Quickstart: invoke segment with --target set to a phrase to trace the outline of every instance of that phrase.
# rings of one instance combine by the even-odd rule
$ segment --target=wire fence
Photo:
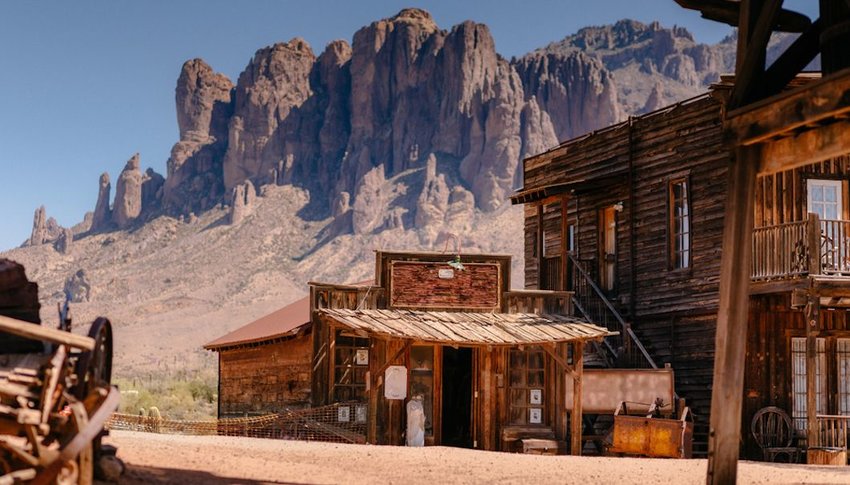
[[[251,417],[196,421],[174,420],[160,417],[113,413],[105,428],[112,430],[123,430],[167,434],[236,436],[278,439],[284,439],[346,443],[366,443],[367,414],[366,404],[358,402],[346,402],[319,407],[284,411],[280,413]]]

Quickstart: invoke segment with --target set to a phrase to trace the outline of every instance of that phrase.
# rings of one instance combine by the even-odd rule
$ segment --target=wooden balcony
[[[808,220],[755,228],[753,232],[753,254],[751,274],[753,281],[767,281],[792,279],[807,276],[825,275],[850,278],[850,221],[842,220],[820,220],[815,214],[809,214]]]

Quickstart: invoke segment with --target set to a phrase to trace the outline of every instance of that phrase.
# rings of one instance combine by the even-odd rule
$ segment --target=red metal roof
[[[310,319],[310,309],[309,296],[306,296],[274,312],[260,318],[204,345],[205,350],[218,350],[224,347],[260,342],[296,333],[300,327],[309,323]]]

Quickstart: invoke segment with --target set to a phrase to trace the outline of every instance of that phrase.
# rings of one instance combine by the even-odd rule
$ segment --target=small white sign
[[[404,366],[398,365],[388,366],[385,372],[384,380],[385,398],[393,400],[401,400],[407,398],[407,368]]]
[[[350,420],[350,407],[348,406],[342,406],[338,408],[338,422],[349,422]]]
[[[452,269],[439,269],[438,272],[438,277],[441,279],[453,279],[454,277],[454,270]]]
[[[531,389],[529,397],[529,403],[533,405],[538,405],[542,404],[542,389]]]
[[[542,408],[529,408],[529,424],[542,424]]]
[[[355,355],[355,365],[368,365],[369,359],[369,349],[357,349]]]
[[[367,405],[356,405],[355,410],[355,423],[365,423],[367,420]]]

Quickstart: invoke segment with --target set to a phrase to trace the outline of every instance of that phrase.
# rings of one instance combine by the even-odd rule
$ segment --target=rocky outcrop
[[[535,52],[515,61],[514,65],[522,80],[526,98],[532,98],[539,107],[531,106],[527,115],[537,119],[537,130],[527,130],[524,141],[535,149],[524,149],[525,157],[555,146],[546,139],[549,127],[535,114],[536,110],[546,114],[551,121],[557,140],[566,140],[617,122],[621,116],[615,85],[609,72],[600,61],[581,52],[568,51],[564,52]],[[534,137],[544,137],[535,143]]]
[[[576,33],[530,55],[582,53],[599,60],[608,72],[617,91],[617,99],[620,106],[620,117],[643,112],[647,104],[647,100],[656,84],[661,83],[670,97],[669,102],[682,100],[700,93],[711,83],[718,81],[720,74],[734,71],[735,42],[725,41],[712,45],[698,44],[687,30],[681,27],[665,28],[657,22],[646,24],[632,20],[623,20],[611,25],[582,28]]]
[[[92,295],[92,288],[85,271],[81,269],[65,281],[63,292],[67,300],[72,303],[82,303],[91,301]]]
[[[437,162],[436,158],[432,153],[427,160],[425,171],[425,178],[422,191],[419,196],[416,207],[415,216],[415,226],[421,229],[432,228],[435,226],[442,226],[445,221],[446,212],[448,208],[450,192],[443,174],[437,174]]]
[[[45,206],[41,205],[34,213],[31,235],[28,241],[28,245],[35,246],[43,244],[48,241],[48,236],[46,212]]]
[[[224,188],[229,190],[246,179],[264,176],[277,167],[279,160],[285,159],[282,140],[284,134],[279,131],[292,111],[303,104],[312,94],[309,80],[316,58],[307,42],[297,38],[285,43],[281,43],[259,50],[240,76],[235,89],[233,113],[229,125],[228,147],[223,162]]]
[[[112,211],[110,206],[111,190],[111,186],[109,174],[105,172],[100,175],[98,195],[92,219],[91,226],[91,231],[97,231],[105,229],[110,225],[112,218]]]
[[[551,118],[547,112],[541,110],[536,100],[536,96],[532,96],[526,103],[523,109],[521,117],[521,136],[523,143],[521,157],[522,159],[545,151],[557,145],[559,141],[559,138],[555,131]],[[516,187],[522,186],[522,174],[518,169]]]
[[[202,59],[192,59],[183,65],[175,91],[180,139],[172,148],[170,157],[167,163],[167,176],[162,186],[162,204],[167,212],[182,213],[207,209],[218,203],[224,194],[222,162],[227,146],[229,121],[232,114],[232,99],[233,83],[225,76],[215,72]]]
[[[248,180],[234,187],[233,186],[230,206],[230,210],[228,214],[228,221],[230,225],[239,224],[252,210],[256,194],[256,189],[250,180]]]
[[[118,228],[126,228],[141,214],[142,208],[142,175],[140,169],[140,159],[138,153],[128,160],[117,181],[115,198],[113,206],[112,220],[116,224]]]
[[[73,241],[73,230],[69,228],[63,228],[56,240],[54,244],[55,249],[62,254],[69,254]]]
[[[660,83],[656,83],[653,88],[648,97],[645,105],[642,110],[643,113],[651,112],[659,109],[667,105],[666,104],[663,92],[663,87]]]
[[[353,231],[357,234],[368,234],[383,226],[386,218],[387,196],[385,174],[383,165],[378,165],[363,176],[355,194],[354,203],[352,207],[352,223]]]
[[[141,188],[141,195],[142,213],[151,213],[160,207],[162,202],[165,179],[162,175],[156,172],[152,168],[148,168],[142,177]]]

